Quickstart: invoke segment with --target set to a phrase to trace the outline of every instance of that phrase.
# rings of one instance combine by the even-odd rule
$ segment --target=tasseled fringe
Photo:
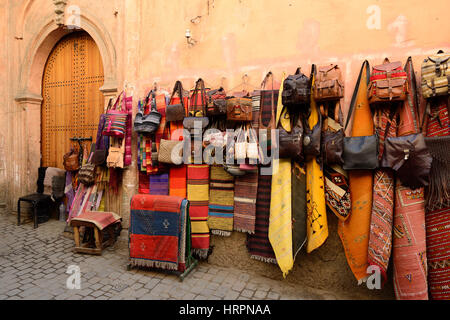
[[[133,266],[142,267],[156,268],[168,270],[178,270],[178,264],[169,262],[163,262],[159,261],[147,260],[131,258],[130,261]]]
[[[428,211],[432,211],[450,206],[450,163],[448,160],[448,151],[450,147],[450,140],[446,137],[440,137],[438,138],[427,138],[426,143],[433,158],[430,174],[430,180],[426,195],[426,207]]]
[[[250,258],[256,260],[267,263],[276,264],[277,264],[277,262],[275,258],[268,258],[256,255],[251,255]]]
[[[227,237],[231,236],[231,232],[229,231],[214,229],[213,230],[212,228],[211,233],[215,235]]]
[[[200,259],[206,260],[208,257],[208,249],[202,249],[192,248],[191,250],[192,254],[196,256]]]
[[[255,234],[255,232],[253,231],[248,230],[240,228],[236,228],[233,230],[240,232],[251,234]]]

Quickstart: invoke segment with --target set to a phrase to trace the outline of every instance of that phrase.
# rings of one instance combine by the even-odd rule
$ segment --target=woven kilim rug
[[[209,165],[199,165],[193,164],[187,166],[187,198],[190,203],[189,213],[191,221],[191,228],[192,232],[191,236],[192,240],[192,253],[202,259],[206,259],[208,255],[210,239],[209,230],[207,222],[208,218],[209,192]]]
[[[426,213],[426,236],[427,250],[429,291],[433,300],[450,300],[450,207]]]
[[[164,174],[160,174],[150,175],[149,182],[150,194],[153,195],[169,195],[169,175],[166,173],[162,173]]]
[[[374,176],[373,197],[368,250],[368,262],[369,266],[374,265],[379,267],[385,283],[387,279],[386,273],[391,253],[392,243],[392,229],[394,210],[394,192],[395,184],[393,171],[389,168],[380,168],[375,171]],[[389,110],[383,109],[379,118],[379,125],[377,129],[380,146],[379,145],[380,159],[383,153],[386,127],[389,120]],[[395,137],[397,134],[397,122],[394,118],[389,128],[388,137]]]
[[[234,194],[234,177],[225,171],[222,165],[212,165],[210,172],[210,183],[209,188],[210,188],[208,220],[208,226],[212,234],[223,236],[230,236],[233,229]]]
[[[268,235],[270,212],[270,201],[272,177],[271,175],[259,175],[258,184],[258,188],[256,204],[255,233],[253,234],[248,234],[247,243],[247,247],[251,258],[268,263],[277,263],[273,249],[269,241]]]
[[[367,261],[368,243],[370,228],[370,221],[372,206],[373,172],[369,170],[353,170],[348,172],[349,178],[349,184],[351,196],[352,208],[349,218],[345,221],[339,221],[338,228],[338,233],[342,242],[348,263],[356,279],[361,283],[367,276],[367,269],[368,265]],[[355,107],[353,118],[352,136],[366,136],[374,134],[373,129],[373,119],[367,96],[367,86],[369,78],[369,64],[365,60],[360,73],[360,82],[358,83],[352,99]]]
[[[241,232],[246,232],[252,234],[255,232],[255,225],[256,203],[258,187],[258,168],[256,167],[254,171],[250,171],[242,176],[237,176],[235,179],[234,202],[234,230]]]
[[[130,260],[131,264],[135,266],[154,267],[171,270],[178,270],[180,259],[180,238],[182,227],[182,215],[181,210],[186,208],[186,204],[182,205],[186,201],[180,197],[159,196],[145,195],[137,195],[132,198],[131,206],[129,236]]]

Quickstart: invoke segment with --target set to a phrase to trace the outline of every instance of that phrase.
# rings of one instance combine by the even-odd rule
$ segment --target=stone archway
[[[34,192],[37,178],[37,170],[40,165],[41,151],[41,127],[40,118],[42,98],[41,91],[43,74],[46,62],[54,46],[66,35],[74,31],[80,31],[80,29],[72,30],[56,24],[54,20],[54,15],[50,15],[44,19],[40,29],[27,44],[24,57],[20,66],[18,84],[15,99],[17,106],[25,111],[21,125],[27,141],[18,151],[22,154],[21,169],[20,185],[12,187],[12,195],[17,198],[16,193]],[[84,13],[80,18],[81,30],[86,31],[95,41],[99,49],[103,62],[105,80],[104,85],[100,88],[106,101],[117,93],[118,88],[117,73],[117,60],[115,47],[109,33],[102,24]]]

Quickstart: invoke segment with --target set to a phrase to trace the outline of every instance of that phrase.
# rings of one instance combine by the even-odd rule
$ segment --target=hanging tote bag
[[[106,115],[105,125],[103,131],[103,135],[116,137],[119,138],[125,138],[127,118],[128,113],[126,111],[122,111],[122,105],[120,110],[118,110],[118,106],[120,101],[122,101],[121,98],[124,93],[122,92],[118,97],[113,107],[107,110]]]
[[[183,141],[170,140],[171,134],[170,136],[169,124],[170,123],[166,122],[164,131],[169,131],[166,136],[170,139],[161,139],[160,142],[158,154],[158,162],[168,164],[174,165],[178,165],[182,164],[183,160]]]
[[[344,170],[372,170],[378,168],[378,136],[376,133],[369,136],[360,136],[344,137],[344,143],[343,158],[344,162],[343,166]],[[368,65],[368,61],[365,61],[359,75],[348,113],[345,128],[346,130],[355,109],[357,92],[359,91],[359,86],[361,82],[362,73],[366,64]],[[366,76],[368,80],[370,76],[368,66],[366,69]]]
[[[183,91],[182,84],[180,81],[176,81],[172,94],[170,101],[166,108],[166,121],[170,122],[175,121],[180,121],[184,119],[185,117],[185,106],[182,98],[183,96]],[[173,104],[171,104],[176,93],[180,99],[179,98],[179,103]]]
[[[221,86],[219,89],[211,90],[210,89],[207,93],[207,100],[206,115],[209,116],[219,116],[226,115],[227,111],[226,106],[226,99],[225,101],[226,95],[225,91]]]
[[[200,128],[203,130],[208,126],[209,122],[209,118],[205,116],[206,114],[205,107],[206,109],[206,92],[204,82],[201,78],[197,80],[193,94],[192,92],[189,108],[189,116],[183,119],[183,126],[193,134],[194,133],[195,125],[196,123],[200,123]],[[200,103],[199,100],[199,95],[200,97]]]
[[[145,100],[150,102],[151,109],[149,114],[144,115],[144,107],[140,100],[138,106],[138,112],[136,115],[134,123],[134,131],[138,133],[149,134],[156,132],[160,124],[161,118],[161,114],[157,111],[155,97],[153,91],[151,91]]]

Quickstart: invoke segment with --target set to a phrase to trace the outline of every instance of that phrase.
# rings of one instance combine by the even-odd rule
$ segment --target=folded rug
[[[78,216],[72,219],[71,222],[74,221],[80,221],[93,223],[100,230],[102,230],[110,225],[122,220],[122,218],[116,214],[112,212],[85,211],[87,212],[82,213]]]
[[[209,165],[200,165],[192,164],[187,166],[187,198],[190,203],[189,213],[191,222],[192,253],[202,259],[206,259],[208,255],[210,239],[209,230],[207,222],[208,218],[209,192]]]
[[[180,249],[180,240],[182,228],[182,211],[186,209],[187,201],[180,197],[141,195],[135,195],[131,201],[131,206],[129,235],[130,261],[133,266],[154,267],[171,270],[179,270],[180,256],[182,252]]]
[[[244,176],[238,176],[235,178],[234,201],[234,217],[233,222],[234,226],[234,230],[241,232],[247,232],[251,234],[255,233],[255,225],[256,203],[258,187],[258,169],[256,166],[254,171],[248,171]]]

